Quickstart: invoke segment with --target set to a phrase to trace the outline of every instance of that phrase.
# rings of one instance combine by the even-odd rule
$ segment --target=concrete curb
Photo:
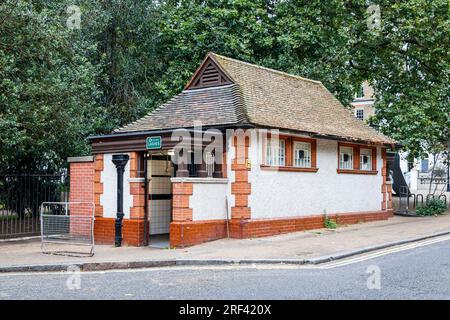
[[[72,263],[50,264],[24,265],[17,265],[0,267],[0,273],[40,272],[60,272],[67,271],[69,267],[78,267],[82,271],[100,271],[113,270],[134,269],[160,267],[186,266],[241,265],[303,265],[307,264],[318,265],[324,263],[346,258],[356,255],[400,245],[419,241],[450,234],[450,230],[442,232],[436,233],[429,235],[412,238],[363,248],[310,259],[215,259],[207,260],[185,259],[153,260],[148,260],[100,262]]]
[[[396,241],[382,244],[378,245],[365,247],[363,248],[350,251],[342,252],[331,255],[323,256],[315,258],[308,259],[308,263],[316,265],[319,264],[333,261],[346,258],[352,256],[383,249],[390,247],[406,244],[419,241],[425,240],[431,238],[442,236],[450,234],[450,230],[447,231],[436,233],[429,235],[412,238],[404,240]]]

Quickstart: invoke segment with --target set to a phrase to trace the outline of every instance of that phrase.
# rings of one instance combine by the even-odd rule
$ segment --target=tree
[[[449,55],[447,51],[449,38],[448,6],[445,0],[373,1],[380,7],[380,25],[370,26],[370,3],[365,0],[167,0],[81,0],[76,2],[81,14],[80,28],[71,29],[66,26],[71,13],[68,9],[73,0],[6,0],[0,4],[0,159],[1,171],[42,170],[62,167],[66,156],[89,154],[89,145],[85,138],[91,134],[107,133],[142,116],[181,90],[208,51],[212,51],[235,58],[321,81],[343,104],[348,105],[361,82],[366,79],[376,88],[378,113],[371,124],[401,142],[415,157],[427,151],[439,152],[449,140],[448,77]]]
[[[399,141],[411,156],[417,157],[429,153],[439,153],[445,150],[450,139],[449,72],[449,55],[448,50],[450,35],[448,15],[448,2],[444,0],[429,0],[394,1],[380,1],[381,17],[380,28],[375,32],[367,33],[364,38],[364,48],[358,56],[358,64],[366,69],[375,88],[377,98],[375,106],[377,111],[372,123],[385,133]]]
[[[99,70],[90,62],[88,57],[97,48],[79,40],[53,10],[42,3],[25,0],[8,0],[0,4],[0,141],[0,167],[2,172],[17,172],[52,171],[62,167],[67,156],[87,152],[86,136],[94,130],[96,119],[101,112],[96,103],[100,94],[96,80]]]

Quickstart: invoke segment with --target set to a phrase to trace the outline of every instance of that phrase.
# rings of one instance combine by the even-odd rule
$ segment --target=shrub
[[[336,229],[338,226],[337,222],[331,219],[327,216],[325,214],[324,219],[324,227],[328,229]]]
[[[421,205],[417,207],[416,212],[418,215],[423,216],[430,216],[444,213],[447,209],[446,203],[442,200],[438,199],[431,199],[424,204],[426,205]]]

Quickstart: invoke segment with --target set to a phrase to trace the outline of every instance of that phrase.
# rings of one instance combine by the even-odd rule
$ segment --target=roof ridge
[[[251,63],[236,59],[221,55],[218,54],[213,52],[209,52],[208,55],[220,57],[220,58],[231,61],[246,65],[260,69],[274,73],[282,75],[291,77],[299,80],[311,82],[317,84],[322,84],[322,82],[320,81],[306,78],[296,75],[285,72],[270,68]]]
[[[227,84],[214,86],[205,87],[201,88],[183,89],[184,90],[180,93],[195,91],[199,91],[197,92],[211,90],[216,89],[220,87],[220,88],[224,88],[233,86],[238,85],[235,83],[231,83]]]

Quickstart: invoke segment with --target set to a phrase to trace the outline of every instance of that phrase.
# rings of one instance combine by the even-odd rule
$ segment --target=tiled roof
[[[151,130],[181,128],[194,127],[194,121],[198,121],[202,126],[206,126],[236,124],[244,122],[246,118],[244,112],[239,86],[235,84],[230,85],[192,90],[185,90],[157,108],[152,112],[146,116],[126,126],[116,130],[115,132],[147,131]]]
[[[321,82],[307,79],[222,56],[210,52],[206,59],[211,58],[235,84],[229,85],[184,91],[143,118],[114,132],[140,131],[182,127],[192,127],[194,119],[201,121],[203,126],[248,123],[260,126],[306,132],[323,136],[330,136],[344,138],[350,140],[360,140],[375,143],[387,143],[392,144],[396,142],[385,136],[354,117],[352,113],[341,104],[324,86]]]
[[[213,58],[230,76],[241,88],[249,122],[258,125],[302,131],[325,136],[333,136],[345,138],[352,140],[360,140],[377,143],[395,143],[395,141],[385,136],[359,120],[330,93],[321,82],[307,79],[271,69],[265,68],[215,54],[210,54]]]

